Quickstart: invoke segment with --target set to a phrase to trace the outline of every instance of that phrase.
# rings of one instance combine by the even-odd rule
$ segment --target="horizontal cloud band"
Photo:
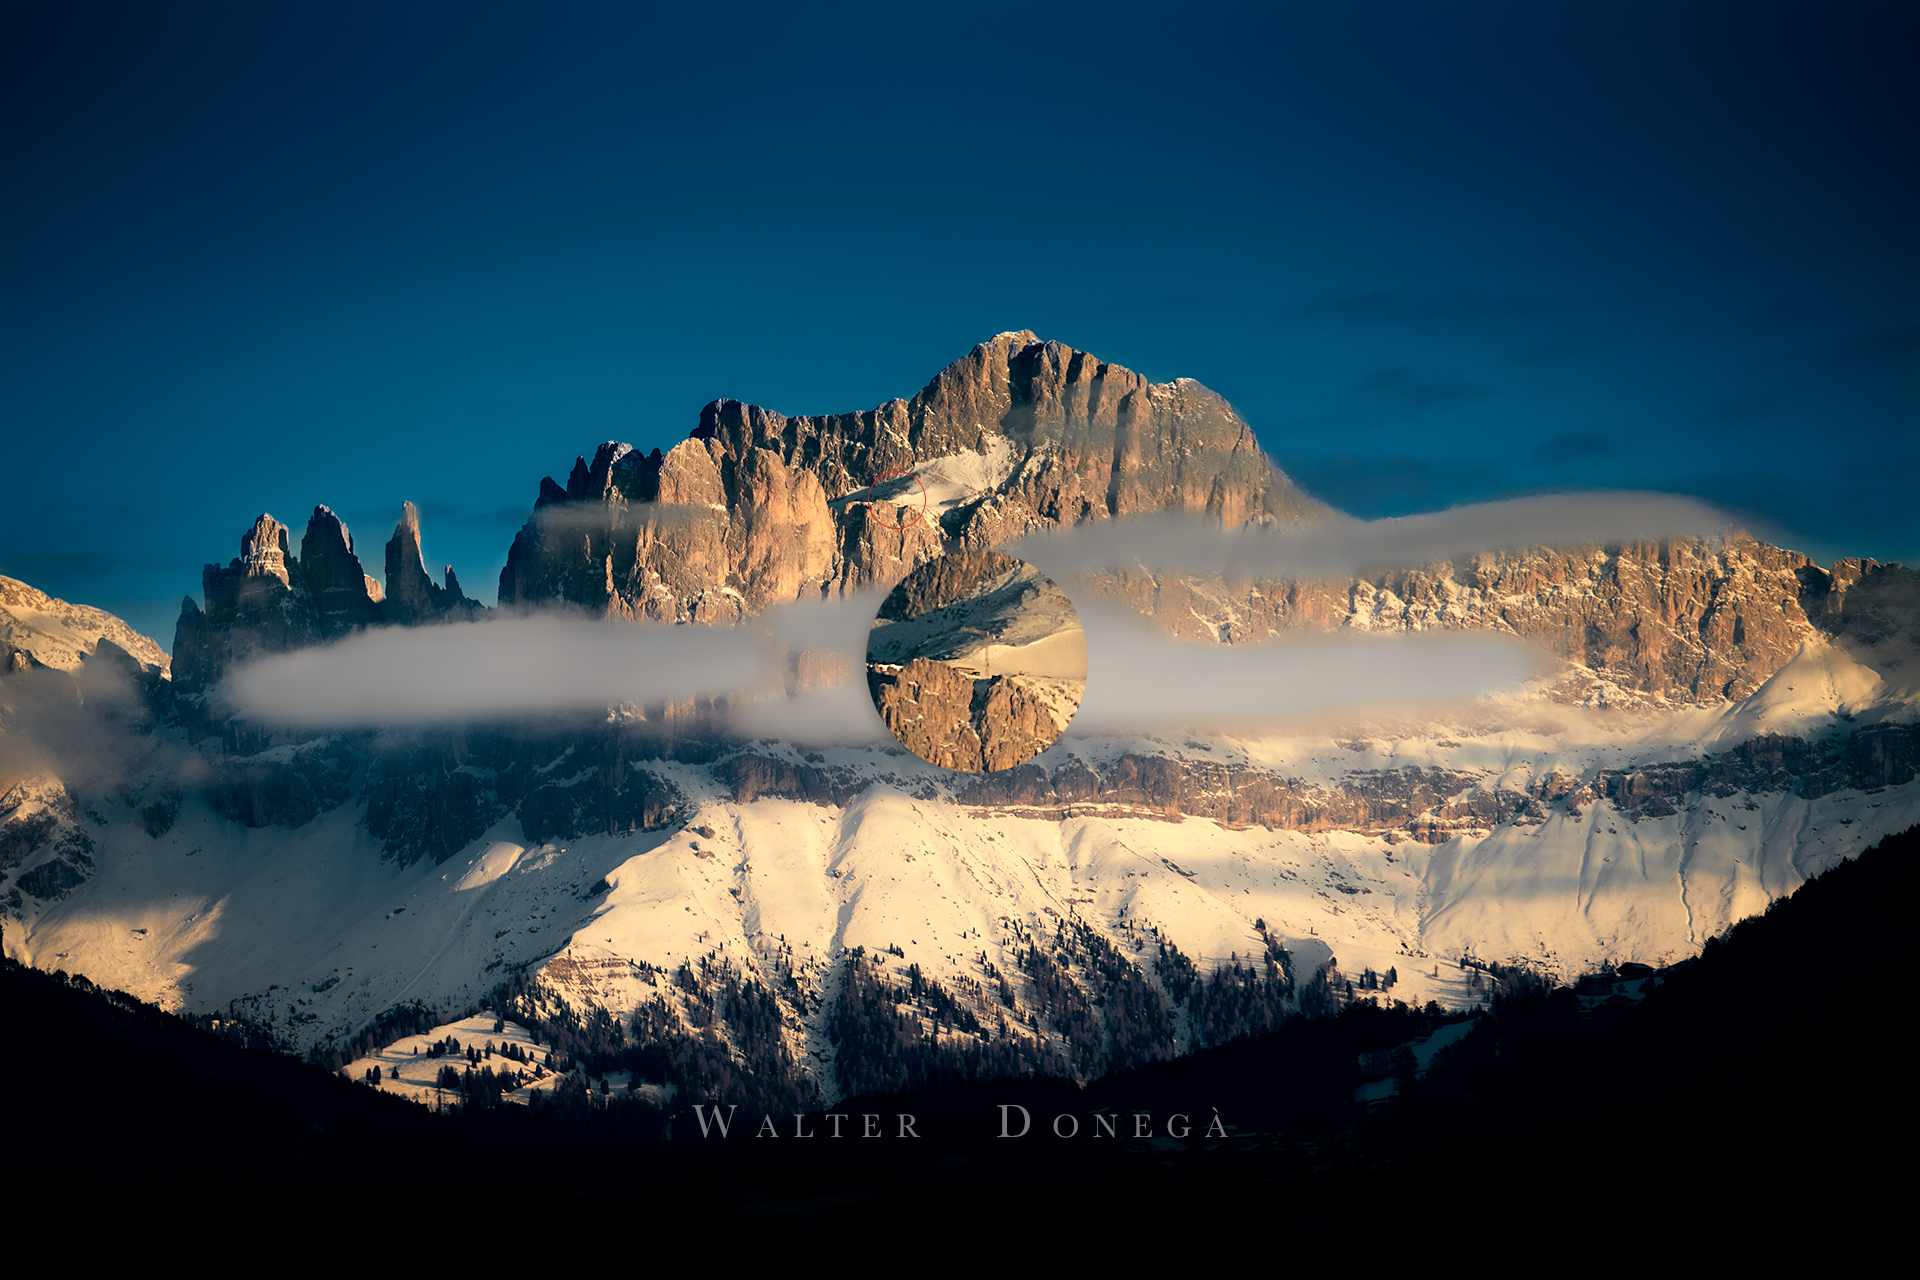
[[[772,655],[756,633],[707,627],[622,625],[578,618],[535,616],[411,628],[382,628],[358,633],[332,645],[263,658],[234,669],[225,683],[226,698],[255,718],[271,723],[345,727],[511,717],[627,703],[646,704],[714,696],[756,686],[773,670]]]
[[[736,730],[818,743],[885,740],[861,680],[786,698],[786,656],[797,650],[841,654],[856,673],[881,593],[868,591],[839,600],[788,604],[735,629],[622,624],[549,615],[365,632],[330,646],[264,658],[233,671],[225,692],[236,705],[265,722],[340,727],[492,718],[733,695]],[[1080,611],[1088,642],[1089,680],[1073,733],[1123,733],[1157,725],[1251,723],[1322,710],[1464,699],[1513,689],[1539,668],[1540,656],[1508,637],[1464,633],[1284,640],[1232,647],[1180,642],[1086,601]],[[1161,572],[1269,578],[1341,579],[1366,569],[1454,560],[1502,547],[1591,545],[1714,534],[1728,527],[1724,513],[1694,499],[1649,493],[1599,493],[1508,500],[1422,516],[1366,522],[1340,516],[1297,529],[1220,530],[1187,515],[1133,518],[1024,537],[1005,549],[1061,577],[1092,568],[1140,564]]]
[[[1191,644],[1148,631],[1122,614],[1082,609],[1088,640],[1088,685],[1070,732],[1089,735],[1120,734],[1163,726],[1248,724],[1332,710],[1458,702],[1514,690],[1545,667],[1544,655],[1514,637],[1472,632],[1434,632],[1376,636],[1354,633],[1236,645]]]
[[[1541,496],[1460,507],[1427,515],[1367,521],[1341,515],[1290,529],[1252,525],[1225,531],[1191,515],[1173,514],[1131,518],[1025,535],[1000,549],[1059,577],[1093,570],[1143,565],[1153,571],[1270,580],[1345,580],[1362,572],[1460,559],[1485,552],[1534,546],[1566,547],[1705,536],[1722,532],[1731,524],[1728,515],[1695,498],[1644,492],[1610,492]]]

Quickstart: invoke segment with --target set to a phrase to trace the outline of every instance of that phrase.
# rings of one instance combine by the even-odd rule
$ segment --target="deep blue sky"
[[[1632,487],[1698,494],[1751,513],[1757,529],[1809,553],[1920,561],[1920,7],[1910,3],[1724,4],[877,5],[873,6],[0,3],[0,572],[121,613],[170,646],[178,601],[263,509],[300,528],[316,501],[343,513],[373,571],[403,498],[423,507],[427,555],[485,600],[542,477],[607,437],[667,448],[721,395],[795,412],[847,411],[914,393],[939,368],[997,330],[1026,327],[1162,379],[1193,376],[1232,400],[1282,467],[1335,505],[1372,517],[1555,487]]]

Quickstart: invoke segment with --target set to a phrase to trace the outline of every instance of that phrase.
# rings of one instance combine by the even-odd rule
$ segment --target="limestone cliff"
[[[54,598],[23,582],[0,576],[0,674],[36,665],[68,671],[77,670],[102,642],[109,642],[134,657],[145,670],[168,673],[172,663],[155,641],[136,632],[125,621],[103,610]]]
[[[191,706],[200,706],[230,666],[257,654],[284,652],[335,639],[355,629],[385,622],[413,623],[478,616],[486,607],[464,596],[449,565],[444,586],[434,583],[424,570],[418,510],[408,501],[385,552],[386,589],[365,573],[346,525],[326,506],[315,506],[296,560],[291,553],[289,529],[264,512],[241,539],[240,555],[224,567],[210,563],[203,570],[204,609],[190,597],[184,598],[175,640],[177,687]]]
[[[403,502],[403,513],[385,550],[386,587],[380,604],[385,621],[413,625],[434,621],[470,619],[485,611],[485,606],[464,596],[451,565],[444,567],[444,584],[435,583],[426,572],[421,542],[419,513],[413,502]]]
[[[367,574],[353,547],[353,540],[347,526],[326,506],[316,506],[301,544],[299,568],[306,585],[314,599],[321,638],[330,638],[382,620],[379,587]]]
[[[941,371],[918,395],[859,413],[790,417],[728,399],[709,403],[689,437],[662,456],[610,442],[576,463],[564,489],[549,478],[501,573],[500,601],[526,607],[566,602],[606,616],[727,624],[774,603],[893,582],[939,552],[980,551],[1036,529],[1170,510],[1208,515],[1230,528],[1250,521],[1290,526],[1326,513],[1262,455],[1249,428],[1222,399],[1190,379],[1155,385],[1126,369],[1024,331],[999,335]],[[1348,582],[1228,582],[1172,574],[1105,573],[1066,585],[1072,597],[1118,600],[1186,639],[1227,644],[1321,630],[1493,629],[1531,640],[1566,662],[1552,696],[1571,702],[1704,704],[1754,691],[1810,637],[1873,627],[1868,599],[1913,576],[1895,566],[1844,560],[1829,575],[1804,556],[1739,536],[1595,547],[1529,548],[1373,573]],[[938,493],[920,517],[917,485],[868,497],[868,488],[889,471],[914,471]]]
[[[174,678],[177,687],[186,698],[203,698],[231,665],[259,653],[283,652],[313,644],[321,637],[320,611],[290,551],[288,528],[264,512],[241,538],[240,555],[224,567],[206,564],[202,575],[205,611],[190,597],[184,598],[174,644]]]
[[[921,758],[945,768],[966,772],[1008,770],[1033,758],[1059,738],[1061,727],[1044,682],[1020,675],[974,678],[946,663],[919,658],[903,665],[868,668],[869,691],[886,727],[905,746]]]
[[[1197,580],[1173,575],[1101,573],[1075,585],[1076,593],[1113,600],[1157,619],[1166,631],[1195,641],[1247,642],[1295,633],[1337,631],[1495,630],[1530,640],[1568,663],[1552,691],[1557,700],[1608,705],[1637,703],[1706,704],[1750,695],[1816,635],[1871,638],[1909,618],[1916,574],[1898,565],[1843,559],[1828,573],[1804,556],[1736,534],[1723,539],[1693,539],[1603,547],[1533,548],[1374,574],[1345,583],[1264,582],[1234,590],[1217,578]]]
[[[1032,529],[1169,509],[1210,515],[1231,527],[1252,520],[1292,522],[1325,510],[1300,492],[1260,452],[1250,429],[1221,398],[1189,379],[1161,386],[1089,354],[1021,332],[999,335],[942,371],[916,396],[860,413],[791,417],[728,399],[708,404],[688,438],[662,456],[611,442],[577,460],[565,488],[544,479],[536,509],[514,543],[499,586],[502,604],[572,603],[601,614],[683,622],[729,622],[772,604],[893,582],[918,563],[950,549],[985,548]],[[919,510],[916,490],[869,503],[866,492],[889,471],[915,471],[954,457],[973,460],[989,482]]]

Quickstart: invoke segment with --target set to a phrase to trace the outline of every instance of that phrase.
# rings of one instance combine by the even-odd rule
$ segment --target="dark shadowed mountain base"
[[[1524,971],[1501,971],[1494,1008],[1420,1070],[1404,1046],[1460,1019],[1366,1000],[1198,1054],[1103,1076],[1084,1088],[1059,1079],[997,1079],[847,1099],[831,1113],[771,1114],[729,1108],[725,1139],[707,1105],[662,1113],[565,1096],[539,1114],[489,1108],[444,1117],[286,1058],[234,1046],[132,999],[6,962],[0,984],[16,1050],[0,1060],[9,1108],[8,1202],[138,1193],[138,1206],[158,1212],[220,1198],[323,1196],[405,1180],[414,1206],[443,1198],[428,1170],[535,1169],[515,1197],[611,1207],[643,1202],[688,1230],[818,1244],[856,1231],[864,1241],[1013,1219],[1099,1241],[1155,1223],[1207,1246],[1284,1234],[1314,1252],[1456,1238],[1465,1211],[1478,1255],[1555,1239],[1636,1248],[1672,1238],[1676,1218],[1706,1223],[1721,1248],[1761,1243],[1731,1220],[1784,1242],[1814,1231],[1843,1257],[1868,1245],[1903,1180],[1895,1171],[1913,1136],[1913,1104],[1898,1045],[1900,1016],[1885,991],[1904,965],[1902,908],[1920,885],[1920,828],[1829,871],[1674,969],[1557,989]],[[1787,1197],[1760,1223],[1755,1198]],[[450,1200],[465,1194],[464,1174],[442,1187]],[[1640,998],[1596,998],[1631,988]]]

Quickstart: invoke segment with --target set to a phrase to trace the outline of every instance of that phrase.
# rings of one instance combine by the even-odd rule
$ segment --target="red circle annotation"
[[[867,498],[869,517],[882,528],[899,531],[910,528],[924,518],[928,502],[928,497],[923,479],[916,473],[905,469],[884,471],[869,487]],[[878,484],[895,475],[912,475],[920,489],[922,504],[919,512],[913,514],[911,518],[898,525],[888,525],[873,515],[875,507],[874,491]]]

